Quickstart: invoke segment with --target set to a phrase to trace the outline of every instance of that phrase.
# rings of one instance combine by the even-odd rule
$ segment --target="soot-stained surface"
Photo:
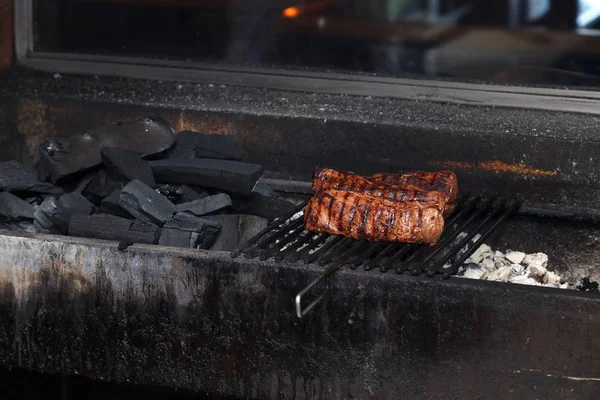
[[[581,355],[599,352],[598,321],[589,317],[600,313],[600,298],[576,292],[454,279],[443,281],[402,275],[344,271],[337,274],[325,302],[300,321],[291,310],[295,294],[319,273],[319,268],[230,258],[228,254],[134,246],[119,252],[116,243],[22,235],[0,235],[0,363],[54,373],[75,373],[98,379],[252,397],[285,399],[300,398],[416,398],[426,392],[430,398],[474,398],[483,393],[494,398],[584,398],[598,392],[598,361]]]
[[[597,128],[600,117],[567,113],[485,107],[485,105],[472,106],[372,97],[294,92],[229,85],[220,85],[185,83],[91,76],[61,75],[18,69],[0,75],[0,96],[11,96],[15,95],[51,98],[73,99],[81,101],[94,101],[205,111],[243,113],[254,115],[265,115],[356,122],[368,124],[387,124],[444,130],[460,128],[464,132],[480,135],[502,137],[508,136],[543,137],[575,141],[598,141]]]
[[[594,208],[599,190],[600,168],[597,162],[600,146],[596,130],[598,117],[579,114],[445,104],[382,98],[293,92],[230,86],[74,76],[58,76],[21,70],[0,74],[0,97],[8,101],[0,107],[0,127],[6,134],[0,141],[0,159],[18,158],[27,165],[32,163],[40,143],[47,139],[80,134],[93,127],[153,115],[164,117],[177,131],[192,130],[215,134],[231,133],[236,136],[243,159],[263,165],[268,177],[309,180],[315,167],[347,169],[364,174],[421,169],[428,170],[451,169],[458,174],[461,191],[486,191],[519,196],[534,203],[548,203]]]

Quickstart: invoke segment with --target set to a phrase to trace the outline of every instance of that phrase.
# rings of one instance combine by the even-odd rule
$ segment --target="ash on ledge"
[[[598,283],[593,281],[586,277],[577,283],[568,282],[559,275],[548,269],[548,256],[544,253],[537,253],[527,254],[523,252],[509,250],[505,252],[495,251],[487,244],[482,244],[465,262],[458,272],[457,276],[472,279],[505,282],[528,285],[551,287],[565,289],[575,289],[587,292],[600,292]]]
[[[159,118],[148,117],[139,120],[108,125],[71,137],[67,140],[53,139],[40,144],[35,167],[29,168],[14,161],[0,163],[0,229],[59,234],[120,241],[125,248],[128,243],[139,243],[230,251],[236,250],[245,241],[266,227],[270,220],[293,209],[295,205],[279,197],[274,191],[258,182],[263,170],[261,165],[243,162],[234,135],[209,135],[188,131],[179,132],[178,136],[167,122]]]

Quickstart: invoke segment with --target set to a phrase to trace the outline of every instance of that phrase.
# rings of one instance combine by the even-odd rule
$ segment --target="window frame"
[[[466,83],[427,79],[392,78],[352,74],[298,71],[269,68],[255,68],[211,65],[207,63],[152,59],[137,57],[90,55],[85,54],[40,52],[34,50],[33,19],[33,0],[15,1],[15,52],[18,66],[49,72],[122,77],[155,80],[221,84],[294,91],[394,98],[408,100],[429,101],[476,106],[505,107],[551,111],[571,112],[600,115],[600,91],[586,90],[542,88]]]

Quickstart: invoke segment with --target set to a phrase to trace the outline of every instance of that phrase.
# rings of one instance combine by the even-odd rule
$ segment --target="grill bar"
[[[301,204],[294,210],[277,220],[251,240],[243,249],[233,255],[266,260],[270,258],[292,262],[298,262],[326,267],[319,276],[297,295],[295,301],[297,315],[301,318],[322,300],[330,286],[329,278],[338,270],[347,265],[353,269],[362,265],[365,272],[377,268],[384,273],[391,269],[398,273],[409,271],[415,275],[425,273],[429,276],[440,274],[446,277],[456,274],[459,268],[468,258],[503,222],[520,208],[522,201],[467,195],[460,199],[454,212],[446,221],[444,233],[436,245],[432,246],[420,244],[372,242],[306,231],[303,225],[304,219],[301,212],[306,203]],[[321,281],[326,281],[324,290],[318,297],[302,310],[302,297],[317,286]]]
[[[507,219],[520,208],[522,204],[522,200],[515,200],[493,224],[486,231],[482,233],[479,239],[462,255],[452,264],[449,271],[444,274],[444,277],[448,278],[449,276],[457,273],[458,269],[479,247],[494,231],[499,225]]]

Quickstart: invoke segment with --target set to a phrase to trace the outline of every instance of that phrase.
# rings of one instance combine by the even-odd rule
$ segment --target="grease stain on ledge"
[[[441,167],[453,169],[477,169],[499,173],[512,173],[521,175],[542,176],[554,176],[558,175],[558,171],[534,168],[525,164],[519,163],[510,164],[497,160],[490,160],[486,161],[479,161],[475,163],[471,163],[462,161],[436,161],[429,163],[437,167]]]

